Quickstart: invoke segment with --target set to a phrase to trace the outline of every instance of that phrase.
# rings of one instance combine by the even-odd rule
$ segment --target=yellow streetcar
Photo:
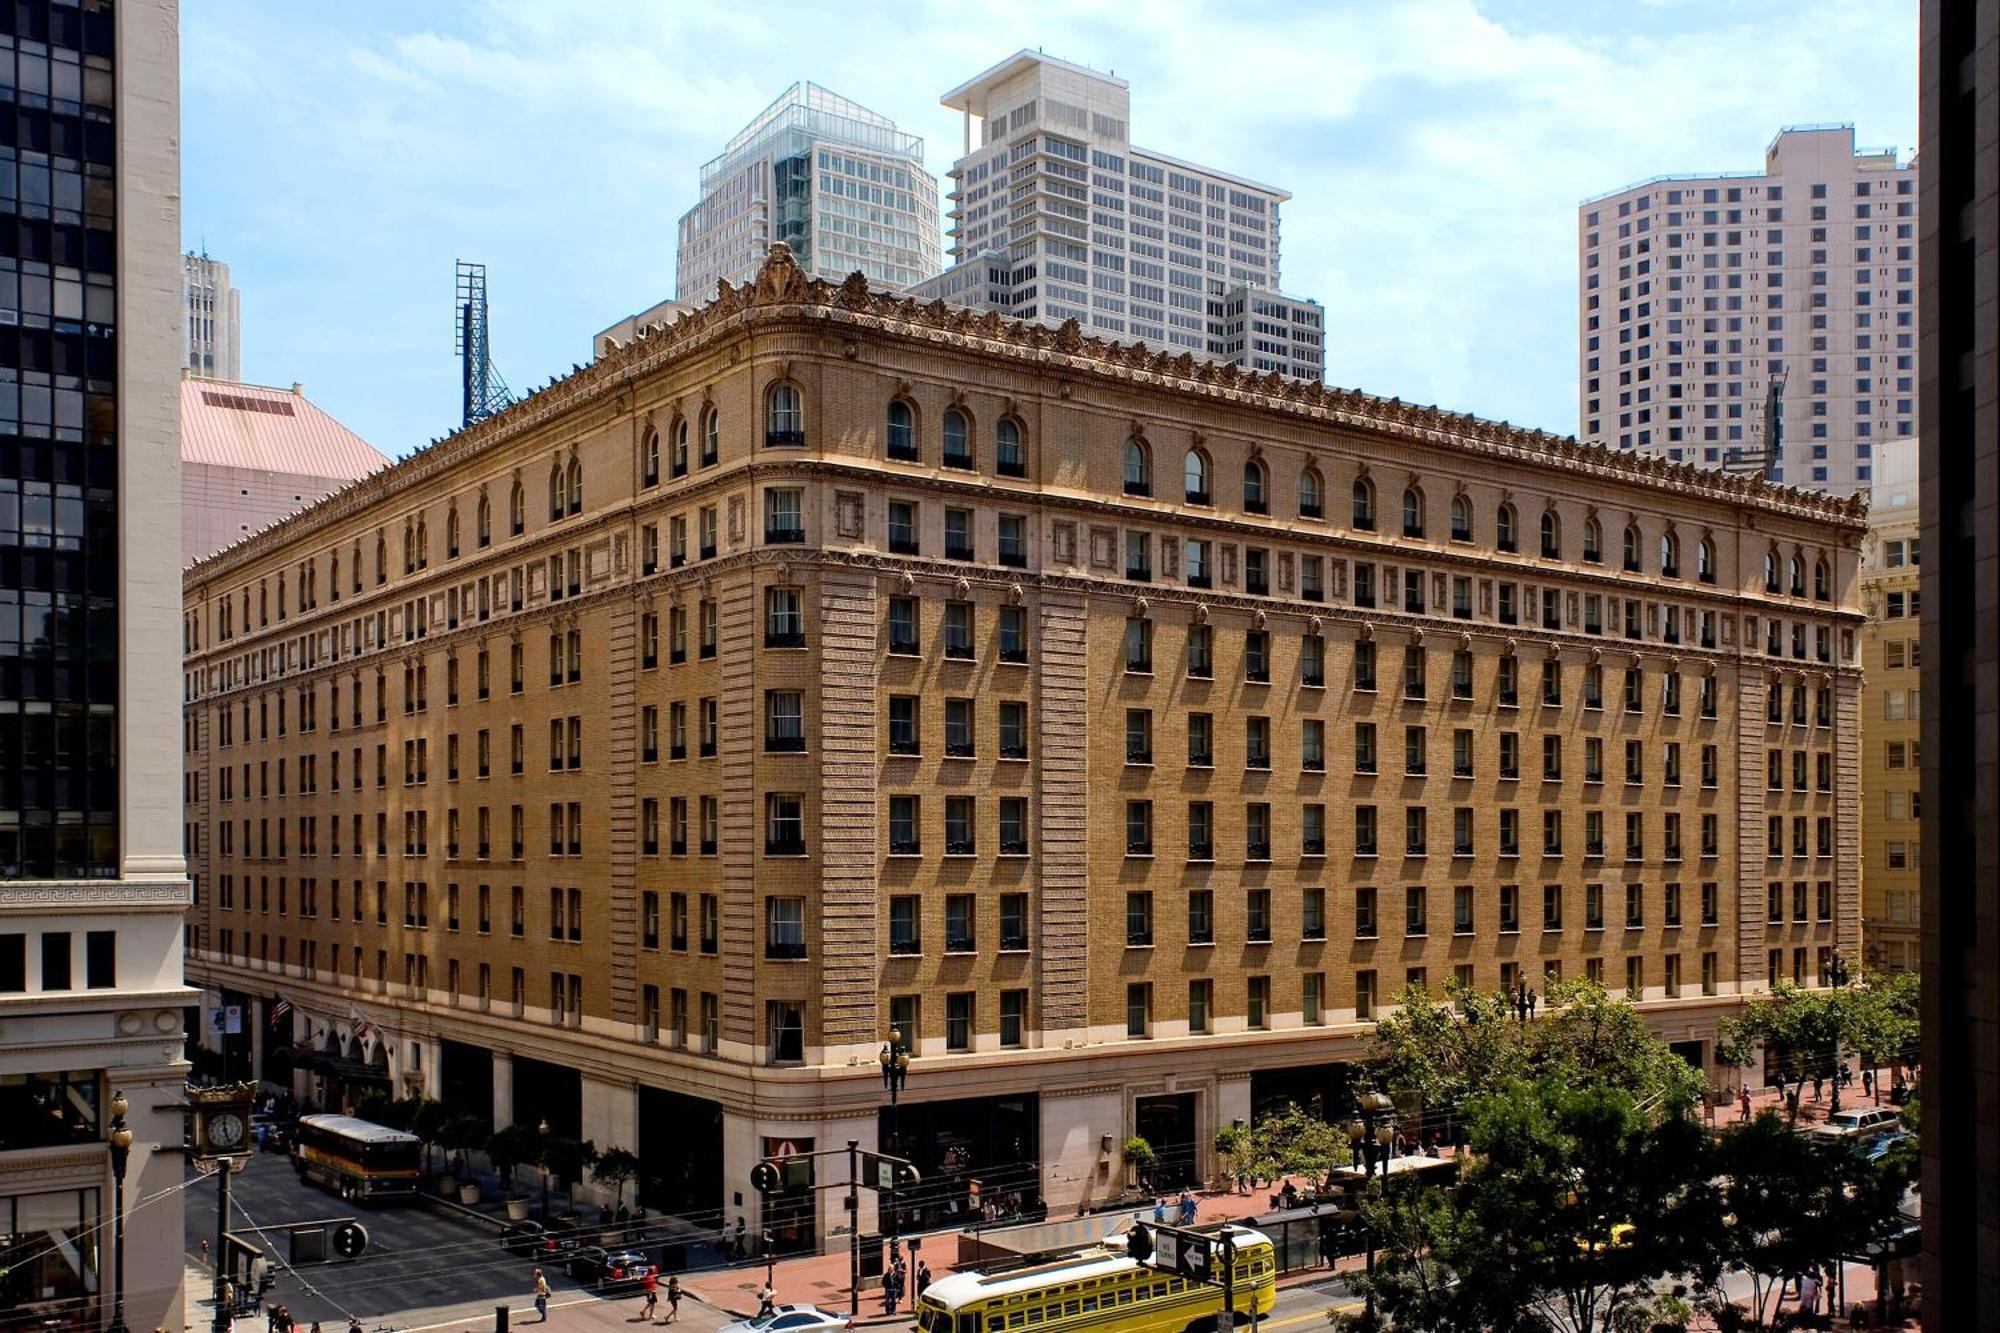
[[[1057,1333],[1210,1333],[1223,1306],[1222,1286],[1178,1277],[1142,1265],[1127,1255],[1121,1236],[1103,1246],[1054,1261],[990,1275],[971,1272],[954,1273],[934,1281],[917,1301],[916,1318],[919,1333],[1021,1333],[1022,1329]],[[1234,1259],[1234,1305],[1237,1325],[1269,1312],[1275,1302],[1276,1270],[1271,1239],[1256,1230],[1236,1226],[1231,1231]],[[1220,1245],[1212,1251],[1219,1263]]]

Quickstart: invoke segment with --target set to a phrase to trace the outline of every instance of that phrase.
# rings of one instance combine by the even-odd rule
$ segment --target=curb
[[[507,1224],[504,1220],[440,1196],[420,1193],[419,1197],[426,1205],[440,1209],[448,1213],[489,1225],[497,1232],[504,1229]]]

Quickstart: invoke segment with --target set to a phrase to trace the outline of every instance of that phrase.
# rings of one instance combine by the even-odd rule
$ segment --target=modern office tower
[[[182,923],[190,900],[182,850],[180,683],[173,662],[180,531],[176,387],[180,371],[178,14],[171,0],[34,0],[0,11],[0,81],[18,90],[19,147],[0,150],[19,187],[0,202],[0,225],[8,234],[1,360],[9,390],[0,403],[0,775],[0,1320],[53,1329],[182,1326],[184,1011],[197,997],[182,985]],[[113,1138],[118,1107],[131,1134],[120,1193]]]
[[[1916,168],[1891,149],[1855,149],[1852,125],[1786,127],[1771,141],[1762,172],[1660,177],[1585,201],[1579,208],[1579,434],[1587,441],[1712,467],[1759,471],[1773,442],[1768,474],[1775,480],[1843,494],[1871,485],[1879,447],[1916,433]]]
[[[755,280],[517,405],[186,571],[188,779],[204,840],[188,965],[205,990],[254,1014],[238,1044],[328,1106],[383,1086],[639,1152],[641,1198],[654,1211],[742,1214],[791,1249],[843,1242],[839,1191],[800,1189],[761,1205],[746,1180],[759,1155],[881,1143],[916,1158],[926,1185],[903,1230],[963,1215],[968,1194],[1067,1211],[1123,1189],[1117,1145],[1143,1134],[1173,1180],[1211,1178],[1213,1129],[1288,1099],[1341,1107],[1376,1020],[1410,981],[1538,990],[1559,975],[1632,991],[1665,1038],[1712,1073],[1714,1026],[1775,973],[1811,985],[1860,944],[1859,782],[1833,783],[1858,763],[1860,504],[1134,346],[811,279],[779,248]],[[876,1060],[892,1029],[915,1050],[893,1117]]]
[[[297,383],[286,389],[184,377],[180,387],[182,560],[199,560],[389,464],[390,460],[308,400]]]
[[[1865,684],[1861,705],[1863,759],[1861,763],[1865,958],[1871,967],[1895,972],[1920,968],[1921,801],[1919,796],[1922,656],[1919,636],[1921,544],[1919,525],[1917,440],[1888,441],[1878,452],[1869,513],[1870,531],[1861,551],[1860,600],[1868,622],[1860,640]]]
[[[183,289],[185,316],[183,335],[183,364],[194,375],[231,381],[241,379],[239,293],[230,283],[229,265],[203,253],[187,252],[183,257]]]
[[[720,280],[742,283],[757,273],[772,242],[788,243],[806,270],[836,283],[857,270],[878,286],[901,288],[929,277],[942,268],[937,180],[923,169],[923,139],[899,131],[893,121],[817,85],[803,81],[790,87],[701,168],[701,200],[680,218],[676,299],[693,303],[711,299]]]
[[[908,293],[1054,325],[1073,317],[1086,333],[1317,381],[1324,378],[1324,314],[1319,304],[1280,292],[1279,211],[1289,192],[1136,147],[1129,140],[1129,84],[1115,77],[1025,49],[944,96],[942,104],[964,114],[964,155],[952,166],[952,269]]]
[[[1923,1316],[1926,1333],[2000,1326],[2000,1080],[2000,772],[2000,636],[1995,633],[1995,571],[2000,559],[2000,409],[1991,390],[2000,371],[2000,193],[1990,166],[2000,151],[2000,127],[1993,110],[2000,95],[2000,4],[1993,0],[1924,0],[1920,10],[1919,143],[1922,218],[1921,465],[1923,693],[1923,1166]]]

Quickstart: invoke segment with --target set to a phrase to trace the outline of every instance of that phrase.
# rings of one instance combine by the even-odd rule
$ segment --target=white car
[[[1821,1124],[1814,1126],[1810,1132],[1818,1136],[1848,1139],[1869,1139],[1898,1128],[1901,1117],[1898,1109],[1887,1107],[1863,1107],[1838,1111]]]
[[[724,1326],[719,1333],[829,1333],[847,1328],[850,1322],[847,1316],[826,1311],[809,1304],[777,1304],[772,1313],[734,1322]]]

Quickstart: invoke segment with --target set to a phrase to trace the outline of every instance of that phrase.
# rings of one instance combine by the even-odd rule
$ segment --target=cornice
[[[188,879],[160,881],[102,880],[0,882],[0,911],[55,908],[78,912],[117,911],[150,907],[173,909],[186,908],[192,896]]]
[[[858,271],[838,286],[805,274],[786,245],[777,243],[754,279],[740,286],[721,281],[714,300],[669,322],[641,329],[628,344],[610,344],[604,354],[495,414],[417,451],[322,501],[187,567],[191,581],[217,577],[456,466],[466,458],[526,436],[560,417],[590,407],[665,366],[766,325],[818,324],[836,333],[869,333],[1032,365],[1043,376],[1074,376],[1251,409],[1311,424],[1336,426],[1396,442],[1421,444],[1555,473],[1653,487],[1671,485],[1712,501],[1861,531],[1867,524],[1867,503],[1862,496],[1837,497],[1741,475],[1722,473],[1475,417],[1240,367],[1084,335],[1074,319],[1054,328],[873,291]]]

